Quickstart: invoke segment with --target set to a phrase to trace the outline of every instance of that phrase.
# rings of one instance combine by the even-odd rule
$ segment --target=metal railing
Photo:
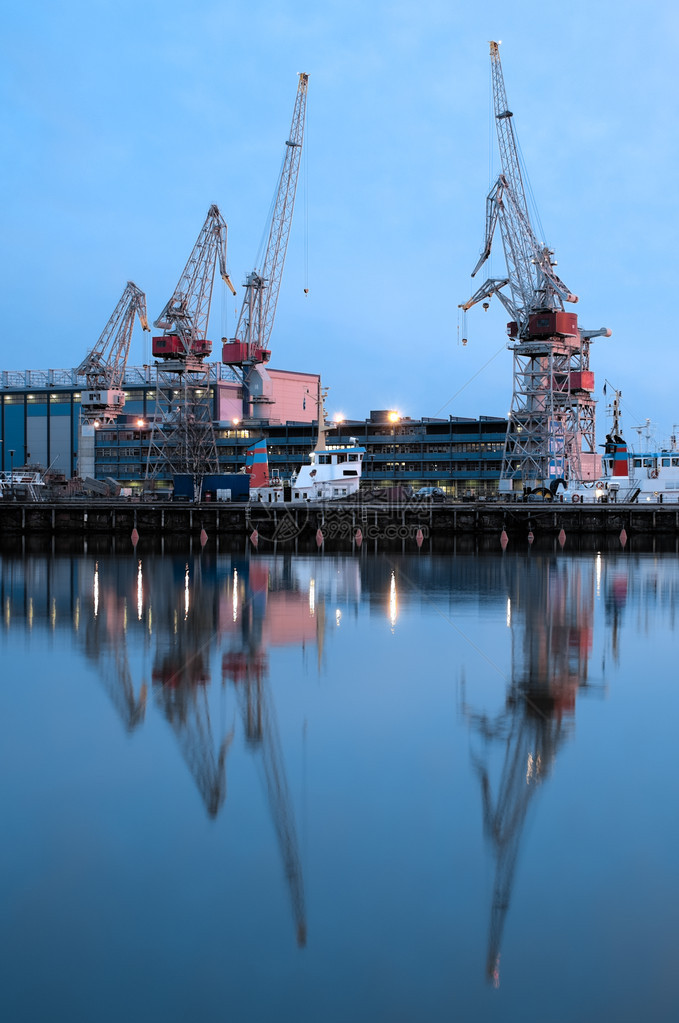
[[[84,375],[77,373],[76,369],[57,369],[37,370],[33,369],[20,371],[0,370],[0,390],[16,390],[61,388],[83,388],[86,382]],[[127,367],[123,383],[123,387],[156,386],[156,363],[139,367]],[[221,363],[210,363],[210,381],[236,382],[237,378],[232,368]]]

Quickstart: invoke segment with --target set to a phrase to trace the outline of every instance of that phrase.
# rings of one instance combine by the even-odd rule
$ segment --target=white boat
[[[251,476],[250,501],[269,504],[325,502],[344,499],[358,494],[366,450],[353,439],[351,444],[327,444],[325,436],[327,430],[323,416],[320,416],[317,446],[310,452],[308,463],[303,465],[286,481],[269,473],[266,439],[261,440],[249,450],[246,470]]]
[[[563,493],[563,501],[591,503],[635,502],[640,503],[666,503],[679,501],[679,452],[676,436],[671,437],[669,446],[657,449],[649,446],[646,450],[639,451],[629,450],[620,428],[620,392],[616,392],[613,404],[613,427],[606,439],[605,452],[602,458],[602,476],[591,482],[581,481],[571,485]]]

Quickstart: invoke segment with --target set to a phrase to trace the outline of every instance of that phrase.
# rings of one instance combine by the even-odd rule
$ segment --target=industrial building
[[[495,493],[498,487],[507,422],[502,417],[413,419],[386,411],[374,411],[364,420],[347,420],[334,424],[327,434],[328,441],[347,441],[351,436],[367,449],[363,477],[366,485],[439,485],[452,496]],[[210,363],[210,397],[220,472],[237,472],[245,466],[246,451],[256,439],[267,437],[270,467],[285,479],[305,461],[317,438],[319,375],[267,368],[271,398],[266,421],[242,420],[242,390],[228,367]],[[78,471],[80,453],[82,380],[75,370],[0,372],[0,466],[4,471],[31,464],[71,477]],[[124,410],[113,422],[93,427],[94,451],[92,475],[100,480],[111,476],[125,486],[140,488],[147,474],[152,419],[156,401],[155,366],[127,368],[124,381]],[[169,475],[156,480],[159,489],[170,485]]]

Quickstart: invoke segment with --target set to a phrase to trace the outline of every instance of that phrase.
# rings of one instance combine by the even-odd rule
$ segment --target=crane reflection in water
[[[474,712],[463,699],[463,710],[475,735],[481,740],[480,748],[471,754],[481,785],[484,833],[492,849],[495,865],[486,966],[487,979],[497,988],[500,983],[500,960],[503,931],[510,902],[520,845],[527,814],[537,791],[553,770],[558,752],[573,728],[577,694],[593,687],[589,679],[589,656],[592,649],[592,631],[597,569],[593,561],[559,561],[537,557],[516,562],[510,575],[507,605],[507,627],[511,629],[511,675],[506,688],[504,708],[497,714]]]
[[[150,559],[138,562],[109,560],[92,563],[91,606],[83,610],[78,599],[76,616],[86,655],[92,660],[128,732],[141,727],[147,712],[147,681],[135,686],[128,656],[128,640],[142,638],[142,645],[152,659],[151,678],[155,705],[169,725],[210,817],[216,819],[225,805],[227,793],[227,758],[239,722],[249,750],[255,755],[274,826],[292,904],[298,946],[306,945],[306,918],[303,878],[295,822],[269,681],[269,648],[290,645],[316,649],[319,666],[323,653],[326,597],[336,597],[337,573],[329,571],[325,580],[316,568],[308,574],[284,559],[229,560],[218,568],[208,560],[196,558],[186,562],[179,559]],[[216,705],[219,701],[212,684],[212,655],[221,651],[221,694],[230,688],[236,693],[238,713],[226,722]]]
[[[216,635],[222,652],[221,673],[222,690],[229,685],[235,690],[245,742],[256,757],[278,842],[293,909],[298,946],[306,945],[306,917],[302,871],[295,822],[268,677],[269,673],[268,647],[281,645],[315,643],[322,652],[323,604],[311,606],[312,584],[307,591],[296,586],[272,562],[234,562],[228,576],[216,586],[213,579],[203,585],[200,560],[185,570],[184,588],[165,588],[159,602],[174,594],[162,609],[163,628],[155,627],[158,637],[153,679],[157,702],[175,733],[183,755],[198,786],[210,816],[216,817],[226,798],[226,758],[237,724],[216,741],[213,737],[208,690],[210,684],[209,653]]]

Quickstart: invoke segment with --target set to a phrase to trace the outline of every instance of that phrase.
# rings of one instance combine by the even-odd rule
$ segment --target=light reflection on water
[[[0,585],[3,676],[0,691],[5,840],[2,850],[4,984],[15,1018],[46,1018],[56,972],[67,1018],[87,1018],[86,999],[107,996],[94,1014],[97,1019],[218,1018],[226,1001],[235,1018],[358,1019],[519,1019],[532,1012],[551,1020],[606,1017],[672,1019],[677,1006],[671,958],[659,961],[653,950],[676,933],[678,827],[668,810],[677,800],[674,722],[679,705],[674,675],[679,558],[624,555],[266,557],[252,556],[3,558]],[[125,982],[111,990],[112,977],[134,975],[138,997],[132,1010]],[[35,931],[61,937],[60,944],[34,942]],[[141,975],[134,962],[140,948],[150,957]]]

